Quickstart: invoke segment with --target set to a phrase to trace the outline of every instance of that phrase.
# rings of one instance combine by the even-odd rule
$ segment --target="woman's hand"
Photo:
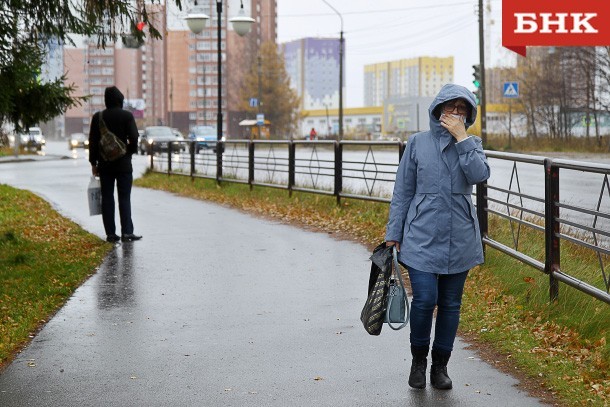
[[[92,165],[92,175],[96,177],[99,176],[99,171],[97,167],[97,166]]]
[[[449,131],[458,143],[468,137],[464,123],[461,116],[457,116],[446,114],[442,114],[440,118],[440,122],[443,127]]]
[[[400,253],[400,243],[395,241],[387,241],[386,243],[386,247],[394,246],[395,244],[398,253],[399,251]]]

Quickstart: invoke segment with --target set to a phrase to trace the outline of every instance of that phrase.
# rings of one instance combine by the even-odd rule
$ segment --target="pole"
[[[486,115],[486,85],[484,41],[484,13],[483,0],[479,0],[478,3],[479,31],[479,38],[480,72],[481,79],[480,90],[481,134],[483,145],[486,146],[487,142]]]
[[[545,268],[544,272],[549,275],[549,294],[551,302],[556,302],[558,298],[558,293],[559,289],[558,280],[554,277],[553,273],[561,270],[560,265],[560,239],[558,235],[560,231],[560,225],[557,219],[560,213],[558,204],[559,200],[559,168],[552,165],[552,159],[545,159],[545,251]]]
[[[203,125],[206,126],[207,124],[207,103],[206,82],[206,72],[205,57],[202,66],[202,72],[203,80],[202,78],[203,92]]]
[[[338,136],[339,140],[343,140],[343,59],[344,49],[343,22],[343,18],[341,14],[329,3],[325,0],[322,1],[329,6],[339,17],[341,22],[340,38],[339,59],[340,57],[339,64],[339,134]]]
[[[340,47],[340,58],[339,71],[340,69],[339,78],[339,140],[343,140],[343,70],[344,48],[343,23],[343,19],[341,17]]]
[[[512,97],[509,101],[509,118],[508,137],[509,137],[508,142],[508,146],[510,150],[512,147]]]
[[[258,67],[257,71],[258,77],[258,98],[257,102],[258,112],[259,114],[262,113],[261,105],[262,85],[261,79],[262,73],[262,64],[261,59],[260,52],[259,50],[259,54],[257,57],[257,61]],[[261,129],[262,129],[260,121],[259,121],[257,117],[258,134],[258,138],[262,140],[262,136]]]
[[[326,120],[327,118],[326,125],[326,136],[327,140],[329,138],[330,128],[329,112],[328,108],[328,104],[325,104],[326,112]]]
[[[221,58],[222,60],[221,44],[222,0],[216,0],[218,21],[217,26],[217,67],[218,71],[217,98],[218,105],[217,120],[217,141],[216,145],[217,161],[217,169],[216,178],[218,184],[222,175],[222,156],[221,145],[223,121],[222,106],[222,69]]]
[[[170,104],[169,125],[172,129],[174,127],[173,124],[173,118],[174,114],[173,109],[173,76],[170,80],[170,90],[169,94]]]

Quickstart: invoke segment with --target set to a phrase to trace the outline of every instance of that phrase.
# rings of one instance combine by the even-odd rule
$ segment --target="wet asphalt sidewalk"
[[[408,328],[396,333],[385,327],[380,338],[367,335],[358,318],[365,299],[370,265],[366,247],[250,215],[214,204],[178,197],[164,192],[135,188],[132,194],[134,225],[144,238],[139,242],[117,244],[95,275],[88,280],[0,376],[0,406],[434,406],[539,406],[539,400],[527,396],[516,386],[517,380],[490,367],[458,341],[448,368],[455,387],[451,391],[413,390],[407,384],[409,365]],[[101,218],[87,216],[84,195],[88,175],[86,163],[59,160],[47,162],[0,164],[0,182],[35,191],[90,232],[103,236]],[[43,165],[45,172],[64,176],[37,176]]]

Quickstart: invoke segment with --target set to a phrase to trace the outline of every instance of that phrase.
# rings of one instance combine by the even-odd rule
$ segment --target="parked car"
[[[89,147],[89,143],[88,136],[87,136],[83,133],[72,133],[70,136],[68,141],[69,149],[83,148],[88,149]]]
[[[32,151],[41,151],[42,147],[46,145],[46,141],[42,132],[39,127],[31,127],[28,133],[23,133],[19,134],[20,139],[20,144],[22,148]]]
[[[217,142],[217,131],[215,127],[211,126],[195,126],[191,131],[188,137],[189,140],[195,140],[195,153],[199,153],[203,149],[212,149],[215,154],[217,150],[216,148]],[[224,154],[224,144],[222,147],[222,151]],[[224,136],[221,141],[225,141]]]
[[[169,151],[169,143],[172,142],[172,152],[179,153],[183,147],[183,143],[179,143],[179,141],[184,141],[184,138],[180,136],[176,136],[170,127],[164,126],[150,126],[145,129],[144,133],[140,138],[138,145],[139,154],[151,154],[157,152],[165,152]]]
[[[178,140],[182,140],[186,141],[187,140],[182,133],[178,129],[174,128],[172,128],[172,131]],[[186,147],[188,143],[180,143],[181,149],[181,151],[186,151]]]

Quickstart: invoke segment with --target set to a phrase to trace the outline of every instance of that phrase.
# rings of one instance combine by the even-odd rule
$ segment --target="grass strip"
[[[467,281],[460,331],[469,338],[492,348],[502,364],[518,370],[527,376],[530,381],[547,389],[561,405],[607,405],[610,401],[610,355],[609,336],[610,306],[560,283],[559,302],[548,303],[548,277],[500,252],[487,248],[485,264],[472,271]],[[217,186],[214,180],[150,173],[135,181],[135,185],[167,191],[182,196],[211,201],[260,215],[315,229],[360,242],[371,248],[383,240],[388,214],[388,204],[354,200],[342,200],[338,206],[334,197],[295,192],[291,198],[286,191],[260,187],[249,189],[248,185],[228,183]],[[590,270],[599,270],[596,255],[562,243],[562,268],[569,271],[580,270],[587,275],[596,275]],[[529,244],[519,249],[538,259],[544,252],[544,239],[538,232],[522,229],[521,242]],[[510,226],[497,217],[490,217],[490,229],[494,239],[508,244],[512,236]]]
[[[45,201],[32,193],[0,184],[0,366],[6,365],[17,351],[27,344],[36,330],[50,318],[67,300],[72,294],[96,269],[112,246],[80,228],[77,224],[61,216]]]

